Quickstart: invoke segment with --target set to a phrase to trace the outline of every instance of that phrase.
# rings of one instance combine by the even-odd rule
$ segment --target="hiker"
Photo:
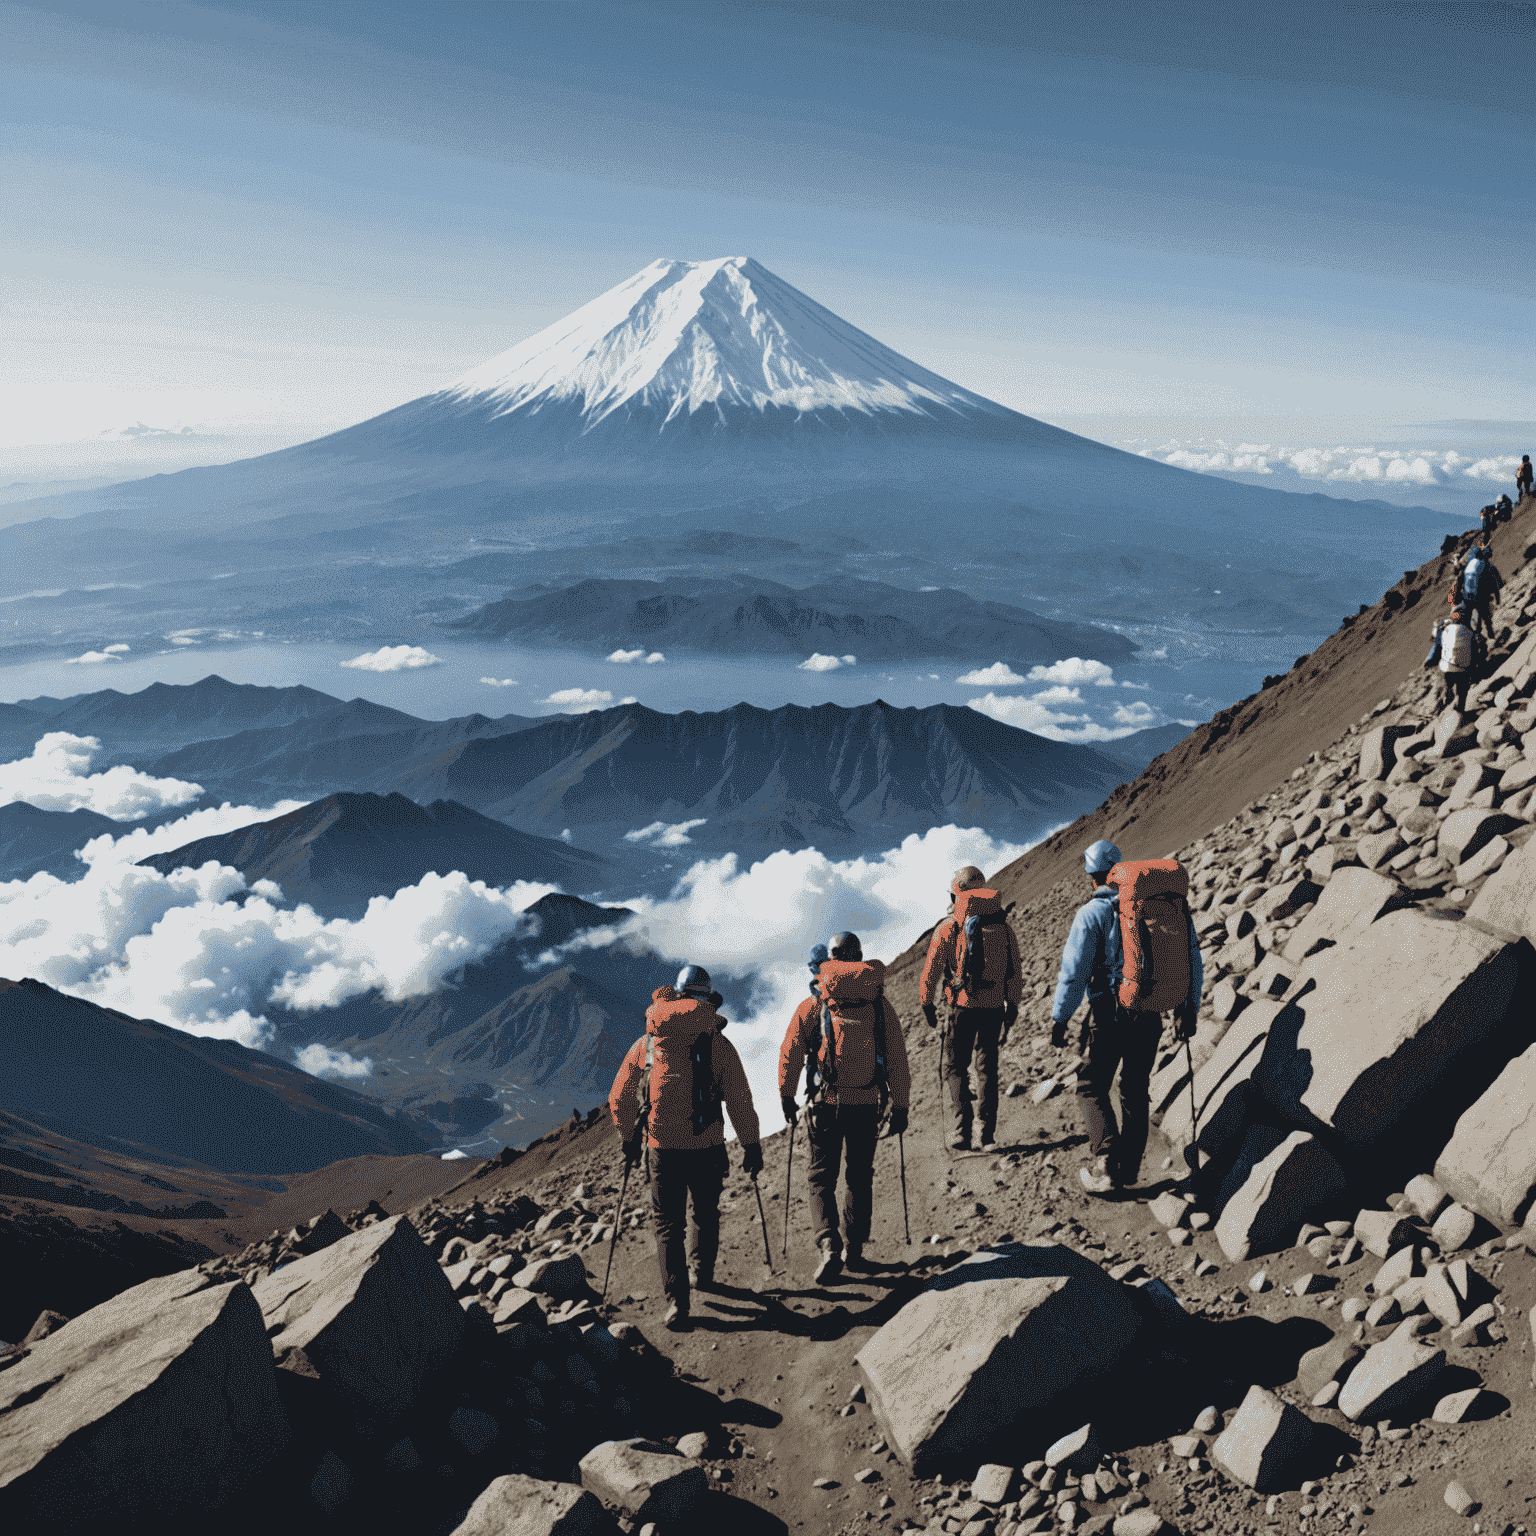
[[[863,1270],[872,1217],[873,1162],[882,1114],[890,1101],[889,1135],[901,1135],[909,1125],[910,1073],[899,1019],[883,991],[885,967],[880,961],[865,962],[857,935],[845,931],[812,950],[810,994],[795,1010],[780,1049],[778,1076],[781,1105],[789,1125],[797,1125],[796,1082],[804,1063],[810,1164],[808,1177],[819,1253],[814,1275],[817,1284],[835,1280],[844,1267]],[[841,1245],[836,1200],[840,1160],[845,1160],[845,1189]]]
[[[1523,499],[1527,495],[1532,494],[1533,488],[1533,468],[1529,454],[1523,455],[1516,474],[1517,500]]]
[[[719,1245],[719,1200],[730,1163],[724,1141],[723,1100],[743,1149],[742,1170],[755,1181],[763,1166],[758,1120],[740,1057],[721,1032],[726,1023],[717,1012],[722,1000],[703,967],[689,964],[680,971],[675,985],[658,988],[646,1013],[646,1034],[627,1051],[609,1095],[609,1106],[620,1135],[628,1169],[637,1166],[644,1147],[649,1149],[652,1206],[663,1289],[669,1304],[663,1324],[676,1332],[690,1327],[691,1290],[717,1291],[714,1275]],[[684,1261],[685,1226],[688,1238],[687,1265]],[[692,1223],[686,1223],[691,1196]]]
[[[1492,562],[1486,545],[1480,545],[1472,551],[1463,576],[1463,593],[1469,614],[1479,620],[1484,633],[1490,640],[1493,636],[1493,606],[1503,585],[1502,578]]]
[[[951,911],[933,931],[921,977],[920,1004],[929,1028],[937,1027],[937,1000],[941,990],[949,1009],[947,1027],[941,1039],[941,1074],[948,1085],[952,1119],[951,1149],[969,1149],[974,1124],[970,1072],[974,1054],[980,1101],[980,1146],[994,1145],[998,1102],[998,1052],[1017,1016],[1022,990],[1022,970],[1018,941],[1006,919],[998,891],[985,886],[983,873],[969,864],[955,872],[949,890]]]
[[[1090,1194],[1112,1194],[1136,1183],[1148,1135],[1150,1078],[1162,1031],[1160,1011],[1126,1005],[1125,947],[1119,902],[1126,874],[1148,866],[1123,865],[1117,845],[1102,839],[1086,848],[1083,862],[1093,895],[1075,914],[1064,949],[1052,1009],[1052,1046],[1065,1047],[1068,1024],[1086,993],[1090,1009],[1081,1048],[1084,1059],[1076,1089],[1088,1136],[1091,1164],[1080,1170],[1080,1179]],[[1162,1003],[1176,1012],[1176,1039],[1192,1038],[1204,979],[1203,962],[1186,901],[1182,901],[1189,978],[1184,998]],[[1118,1125],[1109,1094],[1118,1068],[1120,1115]],[[1165,864],[1187,883],[1187,879],[1172,861],[1156,861],[1153,867],[1161,871]],[[1165,942],[1177,945],[1180,936],[1160,927]]]
[[[1442,679],[1442,708],[1454,702],[1459,713],[1466,713],[1467,696],[1476,662],[1476,638],[1467,620],[1466,608],[1457,606],[1448,619],[1439,619],[1434,628],[1431,650],[1424,663],[1426,667],[1438,664]]]
[[[1496,501],[1495,506],[1496,519],[1501,522],[1509,522],[1513,512],[1513,504],[1506,493],[1501,493]]]
[[[1485,541],[1492,536],[1497,519],[1497,504],[1487,504],[1481,511],[1481,536]]]

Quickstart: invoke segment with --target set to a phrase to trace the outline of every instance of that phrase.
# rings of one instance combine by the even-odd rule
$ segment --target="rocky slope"
[[[1379,609],[1362,618],[1412,658],[1329,736],[1253,764],[1237,804],[1153,845],[1191,867],[1210,982],[1193,1053],[1193,1126],[1184,1052],[1165,1051],[1153,1089],[1161,1127],[1132,1198],[1087,1202],[1075,1177],[1083,1143],[1069,1093],[1080,1061],[1049,1046],[1043,1025],[1060,942],[1082,884],[1074,875],[1010,900],[1027,976],[1025,1016],[1004,1050],[1006,1093],[994,1149],[952,1154],[935,1069],[939,1045],[915,1010],[913,951],[888,978],[914,1062],[913,1122],[904,1144],[879,1143],[873,1250],[886,1264],[817,1289],[802,1171],[786,1134],[770,1138],[760,1190],[772,1219],[768,1262],[752,1185],[734,1173],[726,1188],[720,1292],[699,1300],[692,1334],[664,1335],[646,1212],[632,1180],[622,1207],[616,1137],[601,1112],[517,1154],[507,1153],[400,1221],[316,1219],[101,1318],[87,1312],[0,1373],[10,1510],[60,1481],[58,1443],[155,1444],[156,1404],[97,1428],[113,1405],[114,1355],[87,1353],[129,1317],[155,1320],[161,1359],[187,1362],[212,1317],[247,1372],[245,1435],[183,1463],[183,1491],[249,1485],[260,1448],[264,1481],[243,1498],[253,1521],[496,1531],[518,1511],[527,1529],[641,1530],[852,1531],[875,1525],[982,1536],[1182,1532],[1525,1532],[1533,1520],[1529,1419],[1536,1296],[1536,1142],[1530,1117],[1536,872],[1527,740],[1536,741],[1536,570],[1505,556],[1504,633],[1466,721],[1426,705],[1422,623],[1410,648]],[[1148,808],[1190,800],[1200,777],[1173,782],[1167,757],[1142,782]],[[1368,658],[1313,678],[1318,710],[1339,710]],[[101,1416],[82,1415],[52,1384],[91,1381]],[[192,1361],[181,1390],[206,1393],[207,1369]],[[607,1308],[593,1304],[613,1241]]]

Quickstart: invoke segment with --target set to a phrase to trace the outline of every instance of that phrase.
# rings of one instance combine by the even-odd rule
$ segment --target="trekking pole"
[[[600,1304],[605,1302],[620,1225],[631,1165],[626,1157],[624,1171],[613,1227],[613,1234],[610,1240],[610,1249]]]
[[[911,1242],[908,1215],[907,1193],[904,1160],[904,1144],[903,1133],[898,1133],[898,1145],[900,1164],[900,1179],[902,1195],[905,1243],[909,1246]]]
[[[761,1192],[757,1179],[754,1175],[751,1181],[753,1185],[760,1217],[760,1221],[765,1248],[765,1262],[771,1273],[773,1269],[771,1257],[771,1250]]]
[[[1194,1071],[1190,1043],[1187,1038],[1184,1042],[1186,1053],[1186,1061],[1189,1072],[1189,1078],[1191,1102],[1191,1127],[1190,1142],[1185,1151],[1186,1163],[1192,1174],[1198,1172],[1198,1111],[1194,1080]]]
[[[786,1182],[782,1255],[787,1261],[787,1244],[790,1216],[791,1173],[795,1132],[797,1127],[797,1122],[792,1121],[786,1169]]]

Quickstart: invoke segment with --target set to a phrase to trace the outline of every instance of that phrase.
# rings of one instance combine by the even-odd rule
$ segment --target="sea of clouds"
[[[958,676],[960,684],[989,688],[985,694],[968,700],[968,706],[1004,723],[1054,740],[1083,743],[1111,741],[1161,722],[1163,717],[1144,700],[1121,702],[1109,695],[1085,694],[1082,689],[1143,688],[1147,685],[1115,679],[1112,666],[1097,660],[1073,657],[1047,665],[1035,665],[1023,676],[1001,661]],[[1032,686],[1037,692],[1000,694],[996,688]]]
[[[0,768],[0,797],[64,809],[87,803],[126,823],[122,834],[103,834],[78,851],[84,877],[71,883],[45,873],[0,884],[0,938],[12,976],[31,976],[74,996],[191,1032],[262,1048],[273,1040],[266,1009],[319,1010],[375,989],[391,1001],[427,994],[511,936],[536,931],[525,910],[554,886],[524,882],[499,890],[454,872],[372,900],[361,919],[324,919],[307,906],[290,906],[270,881],[248,886],[239,871],[214,863],[164,874],[136,863],[147,855],[281,814],[298,804],[202,808],[153,828],[131,826],[131,819],[184,804],[200,787],[120,768],[92,776],[90,739],[65,738]],[[1023,852],[975,829],[934,828],[874,857],[835,861],[813,849],[778,852],[743,869],[734,853],[694,863],[665,897],[629,897],[634,919],[576,941],[575,950],[628,941],[645,943],[672,964],[700,963],[750,996],[746,1017],[733,1020],[730,1034],[744,1058],[765,1130],[781,1124],[774,1073],[779,1039],[806,986],[805,957],[811,945],[844,928],[860,933],[867,956],[893,959],[942,913],[952,869],[969,862],[993,872]],[[318,1075],[362,1081],[371,1063],[313,1045],[297,1053],[298,1065]],[[671,848],[685,844],[690,824],[642,829],[646,841]]]

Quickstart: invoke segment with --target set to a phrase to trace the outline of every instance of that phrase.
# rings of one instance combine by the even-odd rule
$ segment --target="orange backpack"
[[[1188,875],[1175,859],[1117,863],[1106,877],[1106,884],[1117,888],[1124,965],[1117,998],[1122,1007],[1139,1011],[1161,1012],[1178,1007],[1188,999],[1192,978],[1189,954]]]
[[[816,1050],[807,1057],[807,1088],[808,1100],[826,1090],[878,1088],[883,1102],[886,1092],[886,1051],[883,1004],[884,963],[826,960],[818,968],[819,995],[821,999],[821,1033]]]
[[[957,1006],[976,1008],[1002,1008],[1006,1002],[1006,984],[1011,970],[1011,954],[1005,931],[1006,917],[1000,895],[995,889],[973,888],[956,894],[954,914],[958,927],[956,975],[951,990],[951,999]]]

